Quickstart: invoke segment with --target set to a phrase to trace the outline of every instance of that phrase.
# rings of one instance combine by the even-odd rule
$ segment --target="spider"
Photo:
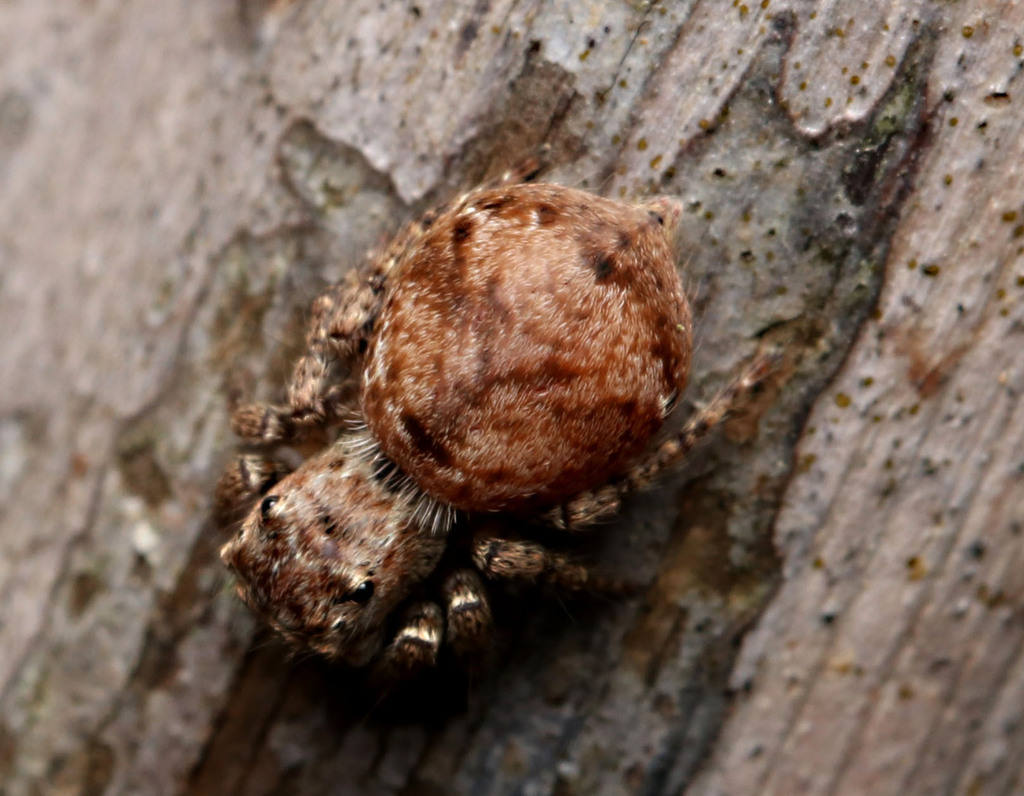
[[[668,197],[632,206],[559,185],[507,181],[466,194],[409,225],[362,273],[329,289],[315,301],[304,355],[298,360],[285,405],[245,404],[233,413],[232,428],[246,442],[268,449],[315,439],[334,439],[293,469],[266,455],[243,454],[228,468],[217,489],[219,505],[249,511],[220,556],[235,576],[239,597],[294,644],[356,667],[369,665],[385,679],[403,679],[435,664],[443,642],[466,659],[485,648],[493,621],[483,580],[545,581],[567,589],[615,589],[614,581],[510,528],[539,523],[572,532],[614,515],[625,495],[648,485],[730,412],[736,400],[764,375],[754,367],[661,444],[650,443],[688,381],[692,342],[691,311],[677,276],[671,238],[681,207]]]

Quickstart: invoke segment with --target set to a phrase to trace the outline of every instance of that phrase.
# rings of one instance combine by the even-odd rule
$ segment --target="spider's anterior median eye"
[[[260,505],[260,515],[261,521],[265,523],[269,522],[269,513],[273,507],[279,500],[279,496],[268,496],[263,499]]]
[[[367,580],[362,583],[349,595],[349,599],[360,604],[365,604],[372,597],[374,590],[374,585],[372,581]]]

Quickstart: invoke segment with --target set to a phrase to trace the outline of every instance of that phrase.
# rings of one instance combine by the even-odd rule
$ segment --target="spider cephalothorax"
[[[651,450],[650,443],[687,380],[691,349],[691,315],[677,275],[670,234],[679,215],[678,205],[668,198],[633,206],[552,184],[507,184],[476,191],[410,225],[360,278],[335,286],[315,302],[306,352],[297,365],[286,405],[243,405],[232,418],[235,431],[250,442],[270,446],[335,429],[336,441],[291,472],[260,457],[241,457],[222,478],[219,499],[230,506],[254,503],[239,532],[222,550],[244,600],[293,642],[355,665],[370,663],[404,674],[434,661],[442,640],[467,653],[481,647],[491,622],[481,578],[544,579],[574,590],[596,584],[590,569],[527,538],[511,537],[478,518],[497,511],[572,531],[615,513],[623,494],[646,485],[726,415],[735,397],[759,377],[755,371],[737,382],[679,432]],[[357,390],[340,383],[334,364],[347,359],[361,380]],[[336,430],[339,418],[354,411],[360,419],[358,430]],[[469,519],[452,532],[453,517],[464,511]]]

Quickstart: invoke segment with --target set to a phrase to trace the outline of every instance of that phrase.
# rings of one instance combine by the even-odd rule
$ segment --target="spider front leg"
[[[337,384],[336,363],[354,361],[362,353],[380,305],[384,279],[383,268],[377,267],[368,278],[359,279],[353,275],[331,288],[314,302],[311,322],[305,345],[305,353],[296,364],[284,406],[260,403],[240,406],[232,416],[231,425],[234,432],[251,443],[272,444],[300,439],[338,419],[344,407],[355,399],[358,387],[352,380]]]
[[[579,494],[571,500],[548,511],[543,517],[547,524],[562,530],[574,531],[586,529],[617,514],[624,497],[649,486],[668,469],[678,463],[690,450],[734,413],[739,404],[757,388],[773,370],[778,360],[778,355],[769,354],[758,357],[742,376],[734,380],[706,406],[695,413],[681,430],[663,442],[639,461],[623,476],[599,488]]]
[[[465,663],[475,663],[488,648],[493,622],[491,611],[484,584],[476,573],[469,569],[460,569],[449,575],[443,582],[442,589],[446,611],[446,640],[457,657]]]
[[[410,679],[424,670],[435,666],[444,630],[444,619],[440,607],[432,602],[422,601],[411,604],[406,610],[399,628],[394,638],[372,665],[371,679],[381,685],[393,684]]]

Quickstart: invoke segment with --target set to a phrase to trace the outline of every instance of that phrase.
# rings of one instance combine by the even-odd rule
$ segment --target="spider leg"
[[[585,590],[610,594],[619,594],[631,592],[634,587],[620,579],[604,575],[573,558],[550,550],[538,542],[516,539],[507,539],[490,532],[478,534],[473,542],[472,553],[473,561],[485,576],[496,579],[542,581],[567,590],[576,591]]]
[[[284,405],[260,403],[240,406],[233,414],[231,422],[233,432],[253,443],[272,444],[301,439],[339,419],[344,407],[355,400],[358,388],[354,380],[338,383],[335,363],[355,361],[364,349],[381,301],[383,278],[376,269],[368,278],[359,279],[354,275],[332,287],[315,300],[305,344],[305,353],[296,364],[289,387],[287,401]]]
[[[544,145],[536,155],[526,157],[515,163],[496,178],[487,184],[483,185],[479,190],[485,190],[532,181],[545,168],[550,152],[550,146]]]
[[[594,524],[612,517],[618,512],[623,498],[650,485],[666,470],[676,464],[697,444],[733,414],[739,404],[773,371],[778,359],[778,355],[769,354],[758,357],[742,376],[733,381],[707,405],[695,413],[681,430],[663,442],[642,458],[623,476],[599,488],[579,494],[571,500],[548,511],[542,518],[550,525],[563,530],[583,530]]]
[[[354,274],[332,287],[314,302],[311,321],[305,344],[305,353],[296,364],[285,405],[258,403],[239,406],[233,414],[231,424],[233,432],[249,442],[269,445],[303,439],[339,419],[345,406],[352,404],[358,395],[357,379],[339,385],[335,376],[336,363],[357,361],[367,346],[374,322],[382,305],[387,277],[404,254],[448,207],[442,206],[407,224],[383,250],[371,255],[369,272],[358,276]],[[531,158],[502,175],[496,182],[496,186],[516,183],[533,176],[540,169],[541,158]],[[460,201],[466,203],[479,193],[479,189],[467,193]]]
[[[406,610],[399,629],[390,643],[372,665],[371,679],[380,684],[392,684],[410,679],[420,672],[435,665],[444,630],[444,621],[441,608],[434,603],[422,601],[411,604]]]
[[[456,655],[465,662],[475,662],[487,649],[493,624],[491,611],[484,585],[477,573],[470,569],[459,569],[447,576],[442,585],[446,614],[446,640]]]

